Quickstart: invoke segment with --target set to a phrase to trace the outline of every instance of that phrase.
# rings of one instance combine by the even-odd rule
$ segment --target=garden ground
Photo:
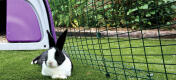
[[[51,78],[49,77],[45,77],[41,75],[41,67],[37,65],[31,65],[30,63],[34,57],[35,58],[38,55],[44,51],[42,50],[38,50],[40,51],[0,51],[0,80],[51,80]],[[78,63],[75,61],[73,61],[74,67],[74,69],[71,77],[68,78],[68,80],[104,80],[107,78],[104,75],[99,72],[95,71],[92,67],[83,65]]]
[[[176,74],[176,58],[175,54],[176,50],[175,44],[176,46],[176,41],[173,39],[162,39],[160,45],[160,41],[157,39],[144,39],[144,45],[142,39],[131,39],[130,44],[128,38],[120,38],[119,41],[115,38],[102,38],[101,40],[94,37],[85,37],[87,38],[79,37],[67,37],[67,41],[65,45],[65,48],[70,55],[73,61],[74,66],[73,75],[67,79],[70,80],[106,80],[109,78],[106,78],[104,74],[96,71],[98,69],[104,70],[104,64],[102,59],[102,55],[104,55],[105,63],[107,68],[109,72],[117,74],[115,75],[111,74],[112,79],[116,76],[121,80],[125,80],[124,74],[125,76],[126,74],[128,80],[136,80],[135,74],[139,77],[148,78],[147,75],[147,70],[149,70],[152,75],[151,79],[160,80],[165,79],[164,66],[163,62],[163,58],[165,59],[165,65],[167,70],[168,76],[168,80],[172,80],[176,78],[175,72]],[[41,70],[40,66],[36,65],[32,65],[30,64],[31,60],[43,52],[45,50],[38,50],[36,51],[0,51],[0,80],[49,80],[52,78],[48,77],[44,77],[40,74]],[[80,64],[82,63],[88,64],[90,65],[94,65],[95,71],[92,66],[84,65]],[[124,64],[122,65],[122,59],[120,55],[121,55],[122,55]],[[147,57],[148,63],[147,63],[146,63],[146,59]],[[119,49],[119,44],[121,47],[121,49]],[[163,57],[162,58],[162,54],[165,56]],[[124,67],[125,69],[123,70],[123,65]],[[161,48],[161,44],[162,46],[162,51]],[[149,67],[147,67],[147,64],[148,64]],[[102,48],[100,47],[98,46],[102,46]],[[133,53],[133,57],[132,59],[132,55]],[[121,75],[117,75],[118,74],[122,74]],[[145,47],[145,52],[144,50]],[[135,64],[135,69],[134,67]],[[123,72],[125,71],[126,73]],[[161,73],[156,73],[159,72]],[[174,74],[169,74],[172,73]],[[121,50],[121,54],[120,53]],[[146,53],[146,57],[145,56]]]

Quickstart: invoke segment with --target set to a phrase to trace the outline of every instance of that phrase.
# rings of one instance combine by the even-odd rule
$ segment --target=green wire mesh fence
[[[176,0],[49,0],[51,5],[52,14],[54,19],[55,26],[58,33],[63,31],[67,28],[69,32],[65,45],[65,49],[70,55],[72,59],[84,64],[93,66],[95,70],[97,70],[103,73],[108,77],[112,79],[119,80],[137,80],[141,79],[154,80],[172,80],[176,79],[176,43],[175,39],[176,35],[176,27],[175,23],[176,13]]]

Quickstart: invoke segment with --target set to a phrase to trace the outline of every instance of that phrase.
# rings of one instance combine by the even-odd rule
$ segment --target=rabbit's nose
[[[51,65],[54,63],[50,62],[47,64]]]

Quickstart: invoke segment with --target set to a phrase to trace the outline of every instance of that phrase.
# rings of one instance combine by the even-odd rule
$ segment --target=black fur
[[[52,36],[48,30],[47,31],[47,32],[49,40],[49,45],[50,49],[51,47],[55,47],[56,45],[54,40]]]
[[[64,44],[66,39],[67,31],[66,29],[64,32],[64,34],[63,32],[57,41],[56,46],[57,50],[58,48],[61,52],[63,50]]]
[[[64,62],[65,58],[64,54],[61,52],[63,51],[61,51],[57,49],[56,48],[55,57],[56,62],[57,60],[58,65],[60,65]]]

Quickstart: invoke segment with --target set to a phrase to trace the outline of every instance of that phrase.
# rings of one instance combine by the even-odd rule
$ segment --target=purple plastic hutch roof
[[[35,13],[31,6],[24,0],[7,0],[7,24],[6,22],[7,26],[6,25],[7,30],[6,32],[7,40],[10,42],[37,42],[41,40],[41,35],[40,28],[37,17],[35,14]]]
[[[10,42],[37,42],[41,40],[41,33],[40,28],[37,17],[34,11],[30,5],[31,4],[29,4],[24,0],[7,0],[7,24],[6,22],[7,26],[6,25],[7,29],[6,33],[7,39]],[[48,1],[49,0],[44,0],[46,4],[47,9],[46,9],[49,14],[49,16],[50,20],[49,18],[50,23],[51,31],[56,42],[56,36],[54,28],[54,24],[52,16],[50,7]]]

